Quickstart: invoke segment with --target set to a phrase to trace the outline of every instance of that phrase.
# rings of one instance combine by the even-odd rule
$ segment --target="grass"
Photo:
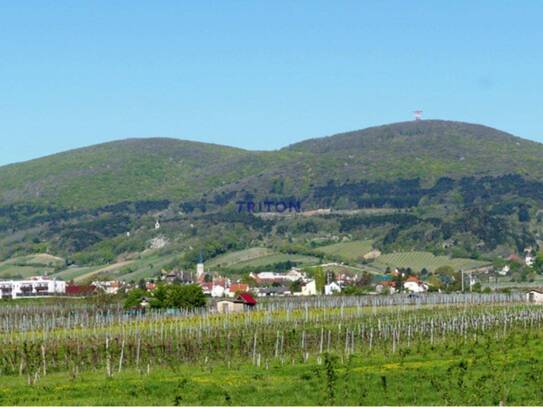
[[[353,241],[337,243],[321,247],[315,250],[322,253],[328,255],[332,255],[341,257],[347,260],[360,260],[363,256],[371,251],[373,242],[372,240],[362,240],[358,241]]]
[[[400,252],[382,255],[372,264],[383,269],[387,267],[411,268],[416,271],[419,271],[425,268],[430,271],[433,271],[442,266],[452,266],[455,270],[466,269],[470,269],[486,265],[489,263],[470,259],[452,258],[445,256],[436,256],[429,252],[423,252],[413,251],[411,252]]]
[[[543,375],[543,335],[540,330],[530,331],[518,330],[498,339],[489,336],[480,338],[476,346],[451,346],[447,343],[415,349],[394,354],[362,355],[357,354],[343,358],[332,355],[322,355],[321,360],[311,359],[306,363],[275,362],[259,367],[247,364],[223,365],[201,365],[170,364],[166,366],[127,370],[108,378],[102,369],[75,375],[64,373],[51,374],[41,378],[32,386],[27,384],[27,377],[15,376],[3,377],[0,392],[0,404],[11,405],[334,405],[496,405],[502,402],[508,405],[542,405],[543,397],[540,382]]]

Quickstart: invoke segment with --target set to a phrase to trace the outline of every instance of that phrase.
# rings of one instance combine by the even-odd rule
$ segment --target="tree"
[[[543,255],[542,253],[538,253],[536,257],[533,266],[534,270],[538,273],[543,273]]]
[[[326,273],[322,267],[316,267],[310,271],[315,282],[317,292],[322,294],[324,292],[324,288],[326,284]]]
[[[139,306],[143,297],[144,297],[146,293],[145,290],[138,288],[132,289],[134,290],[129,291],[125,300],[124,305],[125,308],[130,308]]]
[[[154,308],[179,308],[191,310],[197,308],[202,307],[206,305],[206,299],[201,287],[195,284],[191,284],[189,285],[159,285],[152,293],[153,297],[151,301],[151,306]]]
[[[144,279],[142,278],[141,278],[138,283],[138,288],[143,289],[141,290],[145,290],[146,288],[146,283]]]
[[[302,283],[301,279],[299,279],[290,283],[290,284],[289,288],[291,293],[297,292],[301,292],[302,288]]]

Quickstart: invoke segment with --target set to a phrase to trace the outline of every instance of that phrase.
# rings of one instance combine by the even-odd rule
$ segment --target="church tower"
[[[203,278],[205,272],[204,270],[204,266],[203,259],[201,251],[200,253],[199,260],[197,264],[197,278],[199,281],[202,277]]]

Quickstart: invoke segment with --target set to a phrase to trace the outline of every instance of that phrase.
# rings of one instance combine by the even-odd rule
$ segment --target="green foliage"
[[[206,306],[206,299],[200,286],[195,284],[185,285],[179,285],[175,284],[171,285],[165,285],[161,284],[152,292],[151,307],[156,308],[174,308],[191,310],[196,308],[200,308]]]
[[[146,295],[146,291],[144,289],[140,288],[136,288],[129,291],[124,302],[124,307],[127,308],[138,307],[140,304],[142,300]]]

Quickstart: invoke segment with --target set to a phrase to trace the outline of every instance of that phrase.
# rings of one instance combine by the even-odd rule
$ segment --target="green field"
[[[261,257],[251,260],[241,262],[231,265],[230,268],[235,269],[240,269],[246,267],[263,267],[272,265],[278,263],[289,261],[297,263],[304,265],[312,265],[318,263],[319,259],[315,257],[311,256],[302,255],[296,254],[290,254],[278,253],[270,255]]]
[[[343,242],[325,246],[320,247],[315,250],[328,255],[338,256],[343,258],[347,260],[359,260],[366,254],[372,250],[373,240],[362,240],[360,241],[355,241]]]
[[[455,270],[466,269],[464,270],[471,269],[488,265],[488,262],[484,262],[470,259],[450,258],[446,256],[436,256],[429,252],[421,252],[414,251],[410,252],[400,252],[382,255],[372,264],[374,265],[383,269],[383,270],[387,267],[410,268],[415,271],[419,271],[425,268],[430,271],[433,271],[442,266],[452,266]]]
[[[0,262],[0,278],[25,278],[40,275],[50,274],[54,273],[56,267],[64,264],[64,259],[46,254],[36,254],[25,256],[12,258],[2,262]]]
[[[499,405],[541,405],[543,401],[541,382],[543,375],[543,334],[540,328],[532,331],[510,332],[498,340],[491,337],[482,337],[476,346],[459,346],[449,343],[417,347],[405,352],[369,355],[355,354],[345,357],[324,354],[320,359],[311,359],[304,363],[299,360],[295,363],[274,361],[256,366],[249,364],[218,365],[170,363],[160,367],[153,366],[116,372],[109,378],[102,369],[78,373],[52,373],[38,379],[35,384],[29,385],[27,376],[3,376],[0,391],[0,404],[5,405]]]
[[[230,267],[237,264],[241,262],[251,261],[256,259],[274,254],[274,252],[272,249],[260,247],[255,247],[248,249],[237,251],[227,253],[214,258],[205,264],[207,267],[214,268],[225,268]]]

